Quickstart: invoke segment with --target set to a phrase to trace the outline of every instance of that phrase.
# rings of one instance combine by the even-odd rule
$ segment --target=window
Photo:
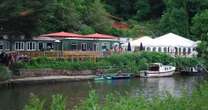
[[[97,44],[95,42],[93,45],[93,51],[96,51],[97,49]]]
[[[3,47],[3,41],[0,41],[0,48],[2,51]]]
[[[7,50],[11,49],[10,48],[10,44],[7,40],[5,43],[5,47],[3,47]]]
[[[34,42],[26,42],[27,50],[32,51],[36,49],[36,43]]]
[[[24,42],[16,42],[15,45],[15,50],[24,50]]]
[[[3,48],[3,45],[0,45],[0,50],[4,49]]]
[[[77,44],[76,43],[72,43],[71,46],[71,50],[74,50],[72,51],[77,50]]]
[[[188,54],[191,54],[191,48],[188,48]]]
[[[81,46],[82,51],[86,51],[87,49],[87,44],[86,43],[82,43]]]
[[[47,46],[47,50],[53,49],[53,44],[51,43],[47,43],[46,46]]]
[[[156,50],[156,47],[153,47],[153,52],[157,51]]]
[[[164,47],[163,50],[165,52],[167,52],[167,47]]]
[[[161,52],[161,47],[159,47],[158,50],[158,52]]]
[[[149,51],[152,49],[149,47],[147,47],[146,50]]]
[[[183,55],[186,55],[186,48],[183,48]]]
[[[44,50],[44,47],[42,42],[38,44],[38,49],[42,51]]]

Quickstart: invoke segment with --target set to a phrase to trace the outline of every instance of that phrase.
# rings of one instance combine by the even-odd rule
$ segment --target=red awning
[[[85,35],[84,37],[87,38],[102,39],[117,39],[117,37],[110,35],[108,35],[96,33],[94,34]]]
[[[77,37],[80,38],[84,36],[82,35],[81,35],[73,33],[65,32],[55,32],[57,33],[53,33],[41,35],[39,36],[43,37],[60,37],[65,38],[70,37],[74,38],[72,37],[77,38]]]

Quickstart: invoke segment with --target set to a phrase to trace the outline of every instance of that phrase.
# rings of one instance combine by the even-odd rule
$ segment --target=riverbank
[[[83,76],[49,76],[33,77],[27,77],[23,78],[11,79],[5,81],[1,81],[0,84],[0,86],[7,86],[22,85],[40,84],[45,83],[57,83],[62,82],[77,81],[92,80],[94,79],[95,75],[87,75]]]
[[[68,77],[81,76],[85,77],[84,76],[100,74],[108,74],[121,72],[128,73],[133,73],[134,76],[138,75],[141,70],[145,70],[147,69],[149,64],[153,63],[158,62],[165,64],[176,66],[179,70],[184,67],[193,67],[198,64],[198,60],[200,59],[194,58],[173,57],[163,53],[151,52],[142,52],[138,53],[133,53],[117,54],[107,57],[99,59],[95,62],[89,61],[88,60],[84,61],[74,61],[63,59],[52,59],[45,57],[43,57],[35,58],[28,62],[18,62],[10,67],[10,71],[11,69],[12,73],[9,71],[6,72],[2,71],[1,73],[2,79],[5,83],[5,80],[9,82],[8,84],[13,84],[14,81],[11,80],[15,79],[37,77],[41,79],[44,79],[44,77],[57,76],[64,76]],[[6,71],[8,67],[4,67]],[[25,84],[29,84],[28,80]],[[50,81],[54,83],[54,80]],[[22,84],[25,81],[21,81]],[[42,82],[40,81],[36,81],[37,82]],[[35,81],[30,82],[32,83]],[[46,82],[45,79],[44,82]]]

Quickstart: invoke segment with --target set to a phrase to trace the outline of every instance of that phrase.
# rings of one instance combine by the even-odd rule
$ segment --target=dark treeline
[[[24,34],[27,36],[39,35],[39,34],[57,31],[67,31],[76,32],[84,34],[92,33],[97,32],[117,35],[119,36],[132,37],[140,35],[141,31],[139,30],[148,31],[153,31],[151,32],[144,32],[144,34],[148,34],[157,35],[163,34],[169,32],[173,32],[180,35],[194,39],[201,39],[207,31],[203,32],[205,30],[200,30],[200,28],[205,28],[207,27],[199,27],[196,25],[203,21],[207,16],[202,19],[197,19],[198,14],[206,15],[206,9],[208,9],[208,0],[49,0],[26,0],[0,0],[0,11],[1,9],[0,18],[0,29],[1,33],[20,34]],[[120,18],[123,22],[127,22],[130,26],[128,31],[125,31],[112,29],[112,25],[113,19],[110,17],[113,16]],[[131,31],[133,30],[137,30],[139,31]],[[147,25],[148,23],[152,26]],[[154,22],[147,22],[152,21]]]

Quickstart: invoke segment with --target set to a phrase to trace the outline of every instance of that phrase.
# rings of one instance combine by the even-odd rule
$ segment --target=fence
[[[96,61],[97,58],[102,57],[102,53],[101,52],[91,51],[20,51],[16,53],[20,55],[25,55],[33,58],[43,56],[50,58],[61,58],[65,59],[78,60],[83,60],[88,59]]]

